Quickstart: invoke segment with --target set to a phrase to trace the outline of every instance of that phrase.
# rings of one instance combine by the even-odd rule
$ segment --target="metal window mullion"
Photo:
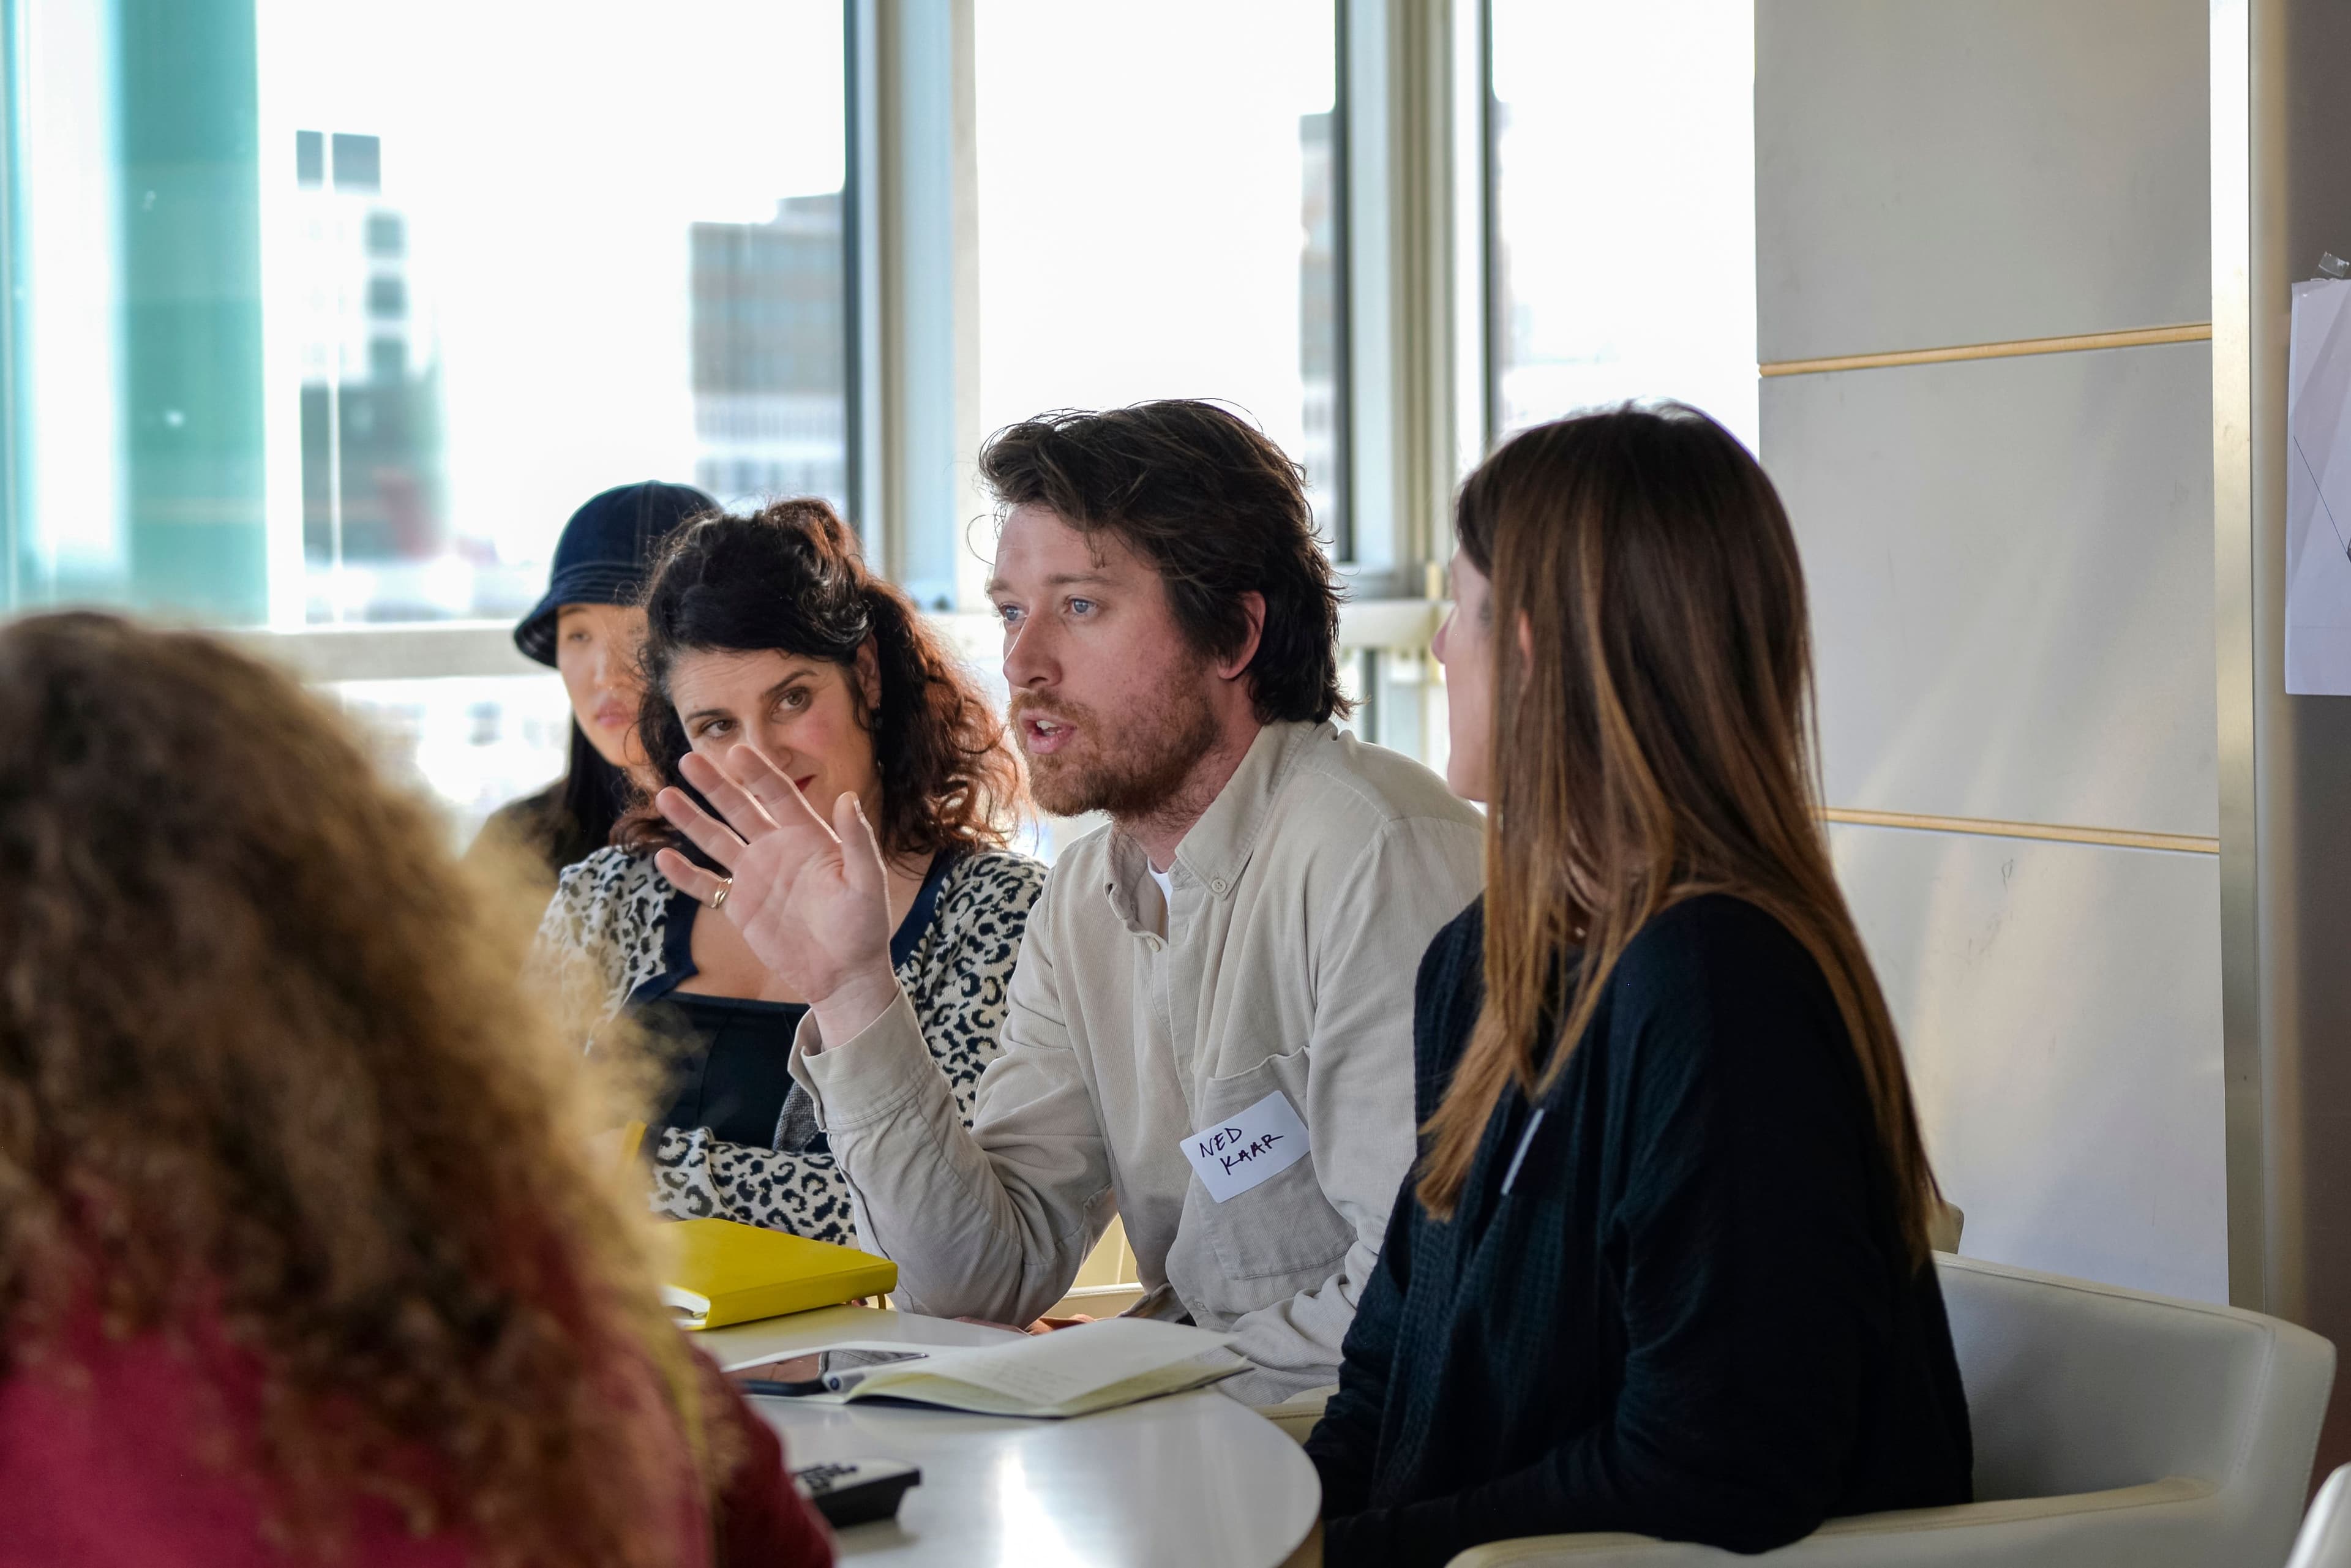
[[[1346,487],[1350,523],[1349,565],[1358,597],[1393,592],[1400,549],[1399,495],[1389,454],[1398,426],[1395,345],[1391,329],[1394,286],[1393,147],[1386,133],[1390,47],[1389,0],[1342,0],[1345,15],[1338,31],[1345,52],[1339,65],[1344,82],[1337,99],[1348,116],[1340,138],[1347,146],[1343,203],[1349,230],[1342,258],[1347,303],[1344,397],[1351,433]]]
[[[1504,308],[1498,202],[1497,102],[1493,89],[1493,0],[1464,0],[1455,30],[1456,258],[1457,385],[1460,401],[1457,427],[1457,464],[1464,472],[1480,460],[1500,434]]]
[[[886,552],[882,521],[886,488],[882,367],[884,358],[882,277],[878,16],[878,0],[844,0],[844,214],[842,228],[845,330],[843,334],[848,520],[871,549]]]
[[[1346,72],[1348,368],[1353,434],[1350,485],[1355,592],[1364,597],[1434,593],[1449,530],[1449,501],[1458,465],[1457,361],[1455,37],[1458,18],[1454,0],[1345,0]]]
[[[1353,194],[1351,184],[1353,123],[1351,106],[1350,33],[1353,8],[1348,0],[1332,0],[1334,15],[1333,40],[1335,53],[1329,171],[1334,245],[1332,297],[1335,339],[1333,345],[1332,413],[1334,515],[1330,519],[1329,547],[1335,560],[1344,563],[1357,559],[1355,509],[1355,415],[1353,381],[1354,316],[1350,259],[1354,243]]]
[[[25,323],[30,308],[24,292],[24,270],[20,255],[25,51],[26,0],[0,0],[0,612],[14,610],[26,601],[20,559],[28,532],[25,518],[29,497],[24,481],[25,438],[31,416],[24,397]]]
[[[851,0],[859,9],[858,53],[863,86],[858,188],[862,207],[859,274],[871,306],[861,305],[858,382],[864,421],[859,444],[869,487],[861,501],[868,542],[887,574],[914,590],[927,608],[965,598],[958,519],[966,512],[977,441],[976,161],[972,131],[974,29],[973,0]]]

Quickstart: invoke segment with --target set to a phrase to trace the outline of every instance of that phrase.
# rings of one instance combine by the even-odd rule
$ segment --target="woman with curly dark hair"
[[[214,641],[88,613],[28,618],[0,630],[0,1561],[223,1565],[336,1561],[360,1568],[547,1564],[627,1565],[829,1562],[822,1531],[790,1490],[776,1440],[671,1326],[654,1288],[651,1232],[589,1140],[601,1095],[517,980],[522,935],[452,862],[428,809],[380,783],[338,716],[284,675]]]
[[[747,742],[824,809],[851,795],[874,825],[888,864],[893,964],[967,1124],[979,1072],[998,1054],[1007,982],[1044,873],[1039,862],[1004,849],[1006,825],[1020,800],[1020,775],[999,719],[902,591],[868,570],[847,528],[822,500],[787,500],[748,517],[707,517],[679,530],[656,561],[646,590],[645,700],[638,728],[658,784],[690,789],[685,758],[716,759]],[[604,1017],[631,1012],[677,1045],[670,1082],[649,1123],[655,1211],[676,1218],[720,1217],[847,1245],[856,1241],[849,1190],[787,1064],[805,1003],[758,961],[727,919],[697,919],[704,907],[658,873],[656,852],[692,852],[648,805],[621,826],[619,842],[565,872],[540,932],[542,961],[590,990]]]

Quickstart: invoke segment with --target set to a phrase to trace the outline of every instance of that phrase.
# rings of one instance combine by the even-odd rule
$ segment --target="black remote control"
[[[890,1459],[862,1459],[816,1464],[793,1471],[795,1482],[832,1527],[838,1529],[893,1517],[906,1490],[921,1482],[921,1471],[915,1467]]]

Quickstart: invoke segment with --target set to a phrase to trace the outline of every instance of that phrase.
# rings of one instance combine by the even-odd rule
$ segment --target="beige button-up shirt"
[[[854,1198],[861,1242],[899,1263],[901,1301],[924,1312],[1027,1322],[1057,1301],[1114,1215],[1123,1216],[1142,1281],[1204,1326],[1228,1333],[1257,1369],[1228,1385],[1238,1397],[1267,1404],[1336,1379],[1341,1346],[1414,1151],[1412,1015],[1416,971],[1428,939],[1481,888],[1482,819],[1421,766],[1318,723],[1269,726],[1177,851],[1163,937],[1159,897],[1140,847],[1114,828],[1086,835],[1062,853],[1029,917],[997,1060],[983,1074],[967,1133],[904,1000],[851,1040],[823,1047],[812,1016],[803,1022],[791,1069],[810,1093]],[[1182,1145],[1278,1092],[1305,1124],[1309,1156],[1219,1203],[1194,1172]]]

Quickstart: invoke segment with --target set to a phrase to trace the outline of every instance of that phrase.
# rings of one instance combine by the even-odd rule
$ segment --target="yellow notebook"
[[[707,1218],[679,1222],[670,1229],[675,1248],[671,1283],[663,1286],[663,1300],[677,1312],[680,1326],[688,1330],[710,1329],[828,1306],[891,1291],[897,1282],[896,1264],[862,1251],[722,1219]]]

